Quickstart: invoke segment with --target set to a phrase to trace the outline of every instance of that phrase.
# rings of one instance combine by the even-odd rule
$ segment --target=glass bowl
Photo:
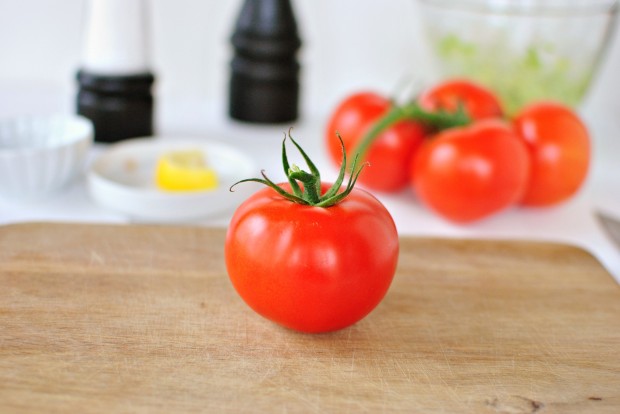
[[[466,77],[477,81],[495,90],[502,100],[508,114],[513,113],[528,102],[541,99],[552,99],[576,107],[585,96],[597,71],[615,25],[618,6],[618,0],[417,0],[425,34],[430,42],[436,73],[440,78],[455,77]]]

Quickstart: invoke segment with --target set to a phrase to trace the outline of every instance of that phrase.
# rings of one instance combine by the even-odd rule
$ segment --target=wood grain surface
[[[592,256],[576,247],[545,243],[427,239],[402,239],[398,272],[386,299],[366,319],[347,329],[330,334],[308,335],[286,330],[259,317],[244,304],[229,283],[223,261],[223,230],[190,227],[81,225],[34,223],[0,227],[0,413],[141,413],[203,412],[216,413],[270,412],[349,413],[372,412],[447,413],[620,413],[620,288]]]

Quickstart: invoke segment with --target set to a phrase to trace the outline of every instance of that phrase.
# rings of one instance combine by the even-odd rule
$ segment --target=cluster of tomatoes
[[[517,203],[536,206],[552,205],[566,199],[577,191],[587,174],[590,154],[589,136],[583,123],[575,113],[563,105],[547,102],[532,104],[510,119],[504,115],[498,99],[491,91],[469,81],[453,80],[436,86],[421,94],[416,101],[403,105],[395,105],[389,99],[373,93],[357,93],[340,104],[331,118],[327,130],[327,142],[331,156],[342,167],[334,184],[322,183],[318,169],[291,135],[282,142],[282,163],[288,182],[275,184],[263,172],[261,177],[241,180],[259,182],[268,186],[250,197],[235,211],[228,228],[225,245],[226,268],[235,289],[250,307],[266,318],[289,328],[304,332],[323,332],[341,329],[361,320],[380,303],[392,282],[398,261],[399,241],[395,224],[390,214],[377,198],[354,185],[358,180],[369,189],[387,192],[399,191],[409,185],[426,205],[450,220],[464,222],[480,219]],[[308,171],[289,165],[286,142],[295,146],[308,165]],[[345,185],[346,159],[354,159],[348,181]],[[355,153],[371,165],[361,173],[360,157],[349,156]]]
[[[440,83],[421,93],[414,102],[399,106],[380,94],[367,92],[353,94],[340,103],[330,117],[326,131],[326,144],[331,158],[338,164],[343,156],[340,144],[334,137],[335,131],[341,135],[348,153],[356,152],[370,165],[358,179],[368,189],[383,192],[396,192],[410,186],[420,201],[438,214],[454,222],[465,223],[481,219],[515,205],[548,206],[562,202],[575,194],[586,179],[590,161],[590,138],[585,124],[573,110],[557,102],[538,102],[528,105],[510,118],[503,112],[501,102],[492,91],[476,83],[460,78]]]

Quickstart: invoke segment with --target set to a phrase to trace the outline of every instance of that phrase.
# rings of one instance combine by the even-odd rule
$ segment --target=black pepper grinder
[[[237,20],[232,39],[235,53],[231,63],[231,75],[229,89],[229,116],[238,120],[255,123],[281,123],[297,120],[300,90],[299,78],[300,66],[296,54],[302,43],[298,33],[294,12],[289,0],[245,0]]]
[[[94,126],[96,142],[114,142],[133,137],[151,136],[153,132],[153,111],[154,101],[152,90],[155,77],[151,71],[148,53],[147,17],[145,0],[89,0],[81,67],[77,74],[79,89],[77,97],[77,113],[90,119]]]

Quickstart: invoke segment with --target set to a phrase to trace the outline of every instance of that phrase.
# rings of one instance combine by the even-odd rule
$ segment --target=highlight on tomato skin
[[[399,243],[396,226],[389,212],[378,199],[366,191],[353,187],[360,171],[355,160],[347,185],[343,184],[346,161],[342,164],[337,180],[333,185],[321,182],[319,172],[295,141],[291,138],[306,160],[310,173],[288,164],[285,142],[283,142],[283,163],[289,182],[277,184],[269,180],[265,174],[260,178],[244,180],[260,182],[269,186],[258,191],[243,202],[234,213],[227,231],[225,243],[225,263],[232,285],[247,305],[260,315],[280,325],[300,332],[315,333],[334,331],[348,327],[366,317],[384,298],[392,282],[398,261]]]
[[[587,127],[577,114],[573,110],[561,103],[548,101],[535,103],[525,107],[515,115],[513,123],[516,132],[526,144],[530,152],[532,160],[532,167],[531,178],[526,192],[520,202],[523,206],[540,207],[551,206],[565,201],[574,196],[581,188],[586,180],[590,166],[591,152],[591,141]]]

